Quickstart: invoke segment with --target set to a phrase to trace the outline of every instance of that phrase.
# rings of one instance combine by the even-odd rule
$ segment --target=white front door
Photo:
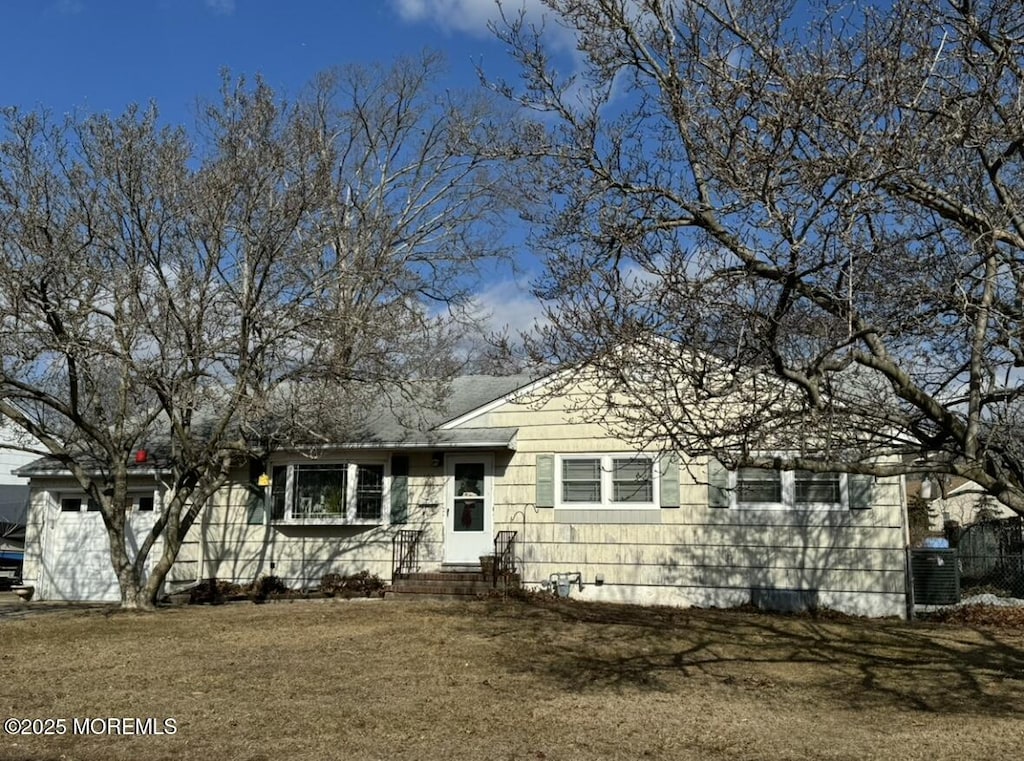
[[[479,556],[493,553],[493,517],[492,513],[493,471],[493,458],[489,455],[450,455],[445,458],[448,485],[446,503],[445,540],[445,563],[479,563]]]

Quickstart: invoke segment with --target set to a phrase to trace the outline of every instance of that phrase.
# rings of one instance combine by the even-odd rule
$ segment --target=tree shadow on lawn
[[[477,635],[499,637],[509,672],[525,672],[551,679],[555,685],[575,692],[636,689],[669,692],[704,684],[766,690],[810,701],[826,700],[846,708],[892,707],[941,714],[1013,716],[1024,712],[1024,638],[1017,632],[898,621],[849,618],[834,614],[790,616],[749,611],[684,609],[586,603],[539,597],[519,603],[488,602],[475,611],[472,625]]]

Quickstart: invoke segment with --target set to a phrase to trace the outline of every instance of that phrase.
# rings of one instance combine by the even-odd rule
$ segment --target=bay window
[[[341,462],[337,463],[306,463],[276,466],[271,469],[270,503],[271,521],[279,521],[342,523],[381,523],[385,517],[385,463],[367,463]]]

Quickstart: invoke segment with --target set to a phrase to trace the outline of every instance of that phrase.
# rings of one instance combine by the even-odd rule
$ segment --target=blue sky
[[[501,46],[486,32],[486,17],[493,14],[492,0],[152,0],[5,0],[0,6],[0,27],[6,31],[0,54],[3,75],[0,98],[5,105],[44,106],[58,112],[78,110],[120,112],[128,103],[157,100],[167,120],[187,119],[196,96],[215,97],[221,69],[226,67],[239,74],[262,74],[275,89],[293,93],[321,69],[352,62],[386,62],[403,53],[414,53],[428,47],[444,50],[449,57],[451,86],[477,86],[473,63],[481,60],[490,70],[508,69],[510,63]]]
[[[445,52],[449,62],[449,88],[479,87],[474,65],[481,64],[489,74],[515,76],[512,61],[486,28],[487,20],[496,16],[494,0],[190,0],[3,0],[0,4],[0,26],[5,32],[0,52],[0,105],[48,109],[54,113],[120,113],[128,104],[156,101],[166,122],[190,124],[197,99],[215,99],[224,67],[239,75],[262,75],[279,93],[294,94],[319,71],[348,63],[386,63],[403,54],[414,54],[427,47]],[[494,315],[493,326],[524,327],[538,309],[526,292],[527,278],[515,282],[510,275],[490,283],[482,297]],[[525,0],[535,10],[537,0]]]

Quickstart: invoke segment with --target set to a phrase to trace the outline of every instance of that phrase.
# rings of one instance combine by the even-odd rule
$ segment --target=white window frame
[[[796,471],[774,471],[766,468],[765,473],[779,473],[781,481],[781,502],[743,502],[739,500],[739,469],[728,470],[729,484],[729,508],[748,510],[790,510],[845,511],[849,509],[848,475],[844,473],[823,473],[819,475],[839,476],[840,503],[796,502]]]
[[[58,511],[63,515],[74,515],[88,512],[93,513],[98,513],[100,509],[93,510],[89,510],[89,503],[90,499],[84,492],[78,491],[70,491],[68,492],[60,492],[55,495],[55,501]],[[76,498],[80,503],[78,510],[65,510],[63,506],[65,500],[75,500]]]
[[[160,496],[157,492],[151,494],[147,492],[131,493],[132,503],[132,511],[142,514],[155,514],[160,512],[162,508]],[[151,497],[153,502],[151,510],[142,510],[140,507],[140,497]]]
[[[156,489],[149,491],[144,489],[130,488],[128,494],[131,503],[128,509],[128,513],[152,514],[159,513],[162,507],[161,492]],[[89,498],[83,491],[67,491],[65,492],[57,492],[53,495],[57,511],[65,515],[72,515],[89,512],[94,513],[99,513],[99,509],[93,510],[88,509]],[[78,511],[63,511],[63,503],[64,499],[81,499],[81,505]],[[153,511],[139,511],[139,500],[143,497],[151,497],[153,501]]]
[[[654,453],[620,452],[605,453],[587,452],[585,453],[564,453],[555,456],[554,488],[555,494],[554,507],[558,509],[575,510],[660,510],[660,471],[659,458]],[[652,500],[641,502],[615,502],[611,499],[614,493],[613,474],[613,461],[621,459],[637,460],[642,459],[650,462],[652,485]],[[596,460],[600,460],[600,492],[601,500],[597,502],[568,502],[563,499],[563,463],[567,460]]]
[[[390,523],[390,488],[391,482],[390,459],[385,457],[377,458],[360,457],[356,459],[349,458],[276,462],[269,467],[269,472],[278,467],[286,467],[285,505],[284,518],[272,519],[273,503],[273,483],[266,488],[266,510],[271,523],[300,525],[319,524],[350,525],[384,525]],[[296,514],[294,505],[297,470],[312,466],[325,466],[346,469],[346,491],[345,510],[344,514],[316,513],[310,515]],[[358,469],[362,466],[382,467],[381,509],[380,518],[362,518],[357,516],[357,503]]]

